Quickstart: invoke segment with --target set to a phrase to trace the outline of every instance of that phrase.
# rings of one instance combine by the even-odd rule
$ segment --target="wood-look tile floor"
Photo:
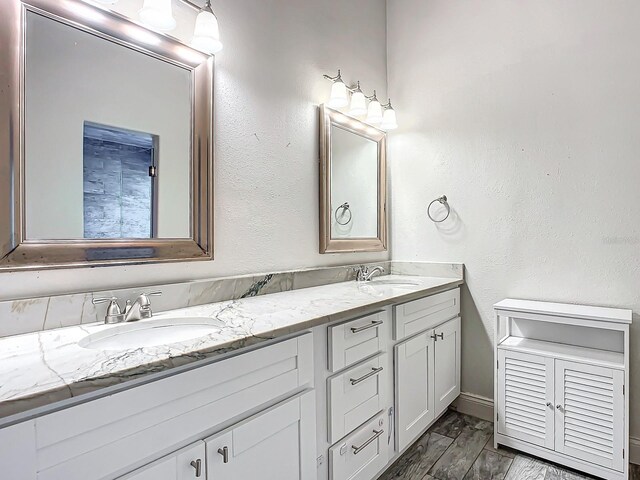
[[[585,480],[593,477],[505,448],[493,449],[493,423],[482,420],[450,410],[445,414],[378,479],[381,480],[547,480]],[[640,480],[640,466],[631,465],[630,480]]]

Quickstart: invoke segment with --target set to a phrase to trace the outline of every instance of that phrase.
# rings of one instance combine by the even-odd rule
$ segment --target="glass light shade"
[[[366,99],[363,93],[359,91],[355,91],[352,95],[350,107],[349,114],[353,116],[361,116],[367,113]]]
[[[381,128],[385,130],[392,130],[398,128],[396,117],[396,113],[391,107],[385,110],[383,118],[381,125]]]
[[[349,102],[347,92],[346,86],[340,79],[332,84],[331,92],[331,96],[327,104],[330,108],[341,108],[347,106]]]
[[[219,24],[215,15],[209,11],[203,10],[197,16],[195,25],[194,34],[192,42],[192,46],[197,49],[210,54],[214,54],[219,52],[223,49],[223,45],[220,40]]]
[[[140,20],[153,29],[165,32],[172,30],[176,27],[176,21],[173,17],[172,12],[172,0],[144,0],[143,6],[139,13]]]
[[[367,116],[366,121],[371,124],[378,124],[382,122],[383,118],[382,108],[380,102],[374,98],[369,104]]]

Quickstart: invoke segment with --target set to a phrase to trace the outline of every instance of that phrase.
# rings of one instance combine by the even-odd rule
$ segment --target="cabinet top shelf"
[[[623,369],[625,365],[624,354],[616,352],[563,344],[558,343],[511,336],[503,340],[497,348],[504,349],[534,354],[544,356],[550,356],[567,360],[598,365],[612,368]]]
[[[606,322],[631,324],[632,320],[632,311],[627,309],[557,303],[538,301],[514,299],[505,299],[495,304],[494,308],[499,311],[533,314],[548,315]]]

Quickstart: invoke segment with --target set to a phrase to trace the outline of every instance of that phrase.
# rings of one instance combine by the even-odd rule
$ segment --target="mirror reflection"
[[[27,240],[154,238],[187,238],[191,236],[190,198],[192,118],[192,82],[190,70],[42,15],[29,11],[26,16],[24,114],[25,142],[24,171],[25,231]]]
[[[331,125],[331,210],[332,214],[331,233],[331,238],[375,238],[378,233],[378,146],[376,141],[364,137],[335,125]]]

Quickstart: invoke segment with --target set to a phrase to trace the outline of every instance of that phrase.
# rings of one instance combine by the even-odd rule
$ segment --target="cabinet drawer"
[[[257,408],[313,382],[313,348],[312,333],[300,336],[134,388],[48,415],[36,419],[37,470],[39,480],[108,478],[155,459],[158,453],[187,442],[191,439],[223,422]]]
[[[382,354],[351,368],[340,374],[328,379],[329,411],[329,442],[334,443],[361,425],[379,412],[387,407],[387,386],[386,354]]]
[[[382,348],[386,341],[386,330],[384,324],[388,317],[387,312],[382,311],[371,315],[328,327],[329,355],[329,363],[328,368],[332,373],[357,363],[362,360],[379,352]]]
[[[387,446],[388,428],[385,422],[385,415],[382,413],[340,442],[329,449],[329,460],[330,480],[369,480],[385,467],[388,461],[389,450]]]
[[[394,308],[394,340],[400,340],[409,337],[426,329],[434,327],[449,319],[457,316],[460,312],[460,288],[451,290],[396,306]]]

